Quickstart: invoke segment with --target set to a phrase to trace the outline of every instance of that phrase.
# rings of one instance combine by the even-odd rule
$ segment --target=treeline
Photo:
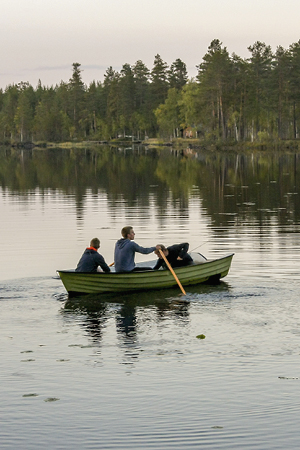
[[[46,87],[39,83],[35,90],[27,81],[8,86],[4,91],[0,89],[0,142],[50,141],[59,142],[70,140],[106,140],[123,136],[134,136],[137,140],[149,137],[196,137],[211,141],[248,141],[284,139],[297,139],[299,135],[300,109],[300,40],[286,49],[279,46],[274,54],[266,43],[258,42],[248,48],[251,57],[243,59],[235,54],[230,55],[219,40],[213,40],[197,69],[198,73],[195,79],[188,80],[186,64],[178,59],[169,66],[158,54],[155,58],[151,72],[140,59],[134,65],[124,64],[120,73],[109,67],[105,73],[103,82],[93,82],[88,86],[82,82],[80,63],[74,63],[72,76],[68,82],[62,82],[57,86]]]

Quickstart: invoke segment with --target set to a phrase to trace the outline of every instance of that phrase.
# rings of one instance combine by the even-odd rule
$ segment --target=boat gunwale
[[[168,269],[158,270],[153,270],[151,267],[151,270],[143,270],[127,272],[112,272],[114,271],[108,272],[76,272],[75,269],[63,270],[56,270],[57,273],[70,274],[76,274],[76,276],[80,275],[99,276],[125,276],[123,275],[130,276],[138,276],[142,274],[149,274],[150,276],[155,275],[169,271]],[[203,262],[190,264],[190,265],[179,267],[175,267],[174,269],[176,273],[180,273],[181,271],[185,271],[189,268],[201,266],[201,267],[217,262],[227,259],[234,256],[234,252],[224,256],[220,258],[207,260]],[[146,261],[141,264],[147,263]]]

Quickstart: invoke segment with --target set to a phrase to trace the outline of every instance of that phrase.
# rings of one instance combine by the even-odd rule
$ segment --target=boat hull
[[[109,273],[85,273],[63,270],[57,270],[61,280],[70,296],[85,294],[114,293],[170,288],[176,286],[177,284],[173,276],[169,270],[161,270],[140,272],[120,273],[113,272]],[[193,285],[203,283],[210,279],[217,280],[224,277],[228,274],[232,260],[233,254],[214,260],[208,260],[203,263],[186,266],[174,269],[177,276],[183,286]]]

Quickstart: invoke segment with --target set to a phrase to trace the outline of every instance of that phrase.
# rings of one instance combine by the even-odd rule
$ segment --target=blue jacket
[[[128,272],[132,271],[135,267],[134,257],[136,252],[144,254],[148,254],[154,251],[156,247],[145,248],[138,245],[132,240],[121,238],[116,243],[115,247],[114,258],[115,268],[116,272]]]
[[[110,272],[110,269],[106,263],[102,255],[97,252],[93,247],[88,247],[84,252],[75,270],[77,272],[97,272],[97,267],[100,266],[104,272]]]

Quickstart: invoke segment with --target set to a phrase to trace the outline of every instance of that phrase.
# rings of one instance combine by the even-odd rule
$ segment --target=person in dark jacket
[[[106,263],[102,255],[97,252],[100,247],[100,240],[97,238],[93,238],[90,243],[90,247],[86,248],[80,260],[77,265],[76,272],[89,272],[93,273],[97,271],[99,265],[104,272],[110,272],[110,268]]]
[[[191,256],[187,253],[190,244],[186,243],[180,244],[175,244],[166,248],[163,244],[157,246],[160,247],[167,259],[170,264],[172,268],[180,267],[192,264],[193,260]],[[156,249],[155,252],[159,259],[153,269],[157,270],[162,266],[166,270],[167,266],[160,253],[158,249]]]
[[[135,232],[131,226],[126,226],[121,230],[122,238],[117,241],[115,245],[114,259],[114,263],[116,272],[130,272],[134,270],[153,270],[149,267],[136,267],[134,260],[136,252],[143,254],[148,254],[153,252],[156,248],[155,246],[146,248],[140,246],[134,242]]]

